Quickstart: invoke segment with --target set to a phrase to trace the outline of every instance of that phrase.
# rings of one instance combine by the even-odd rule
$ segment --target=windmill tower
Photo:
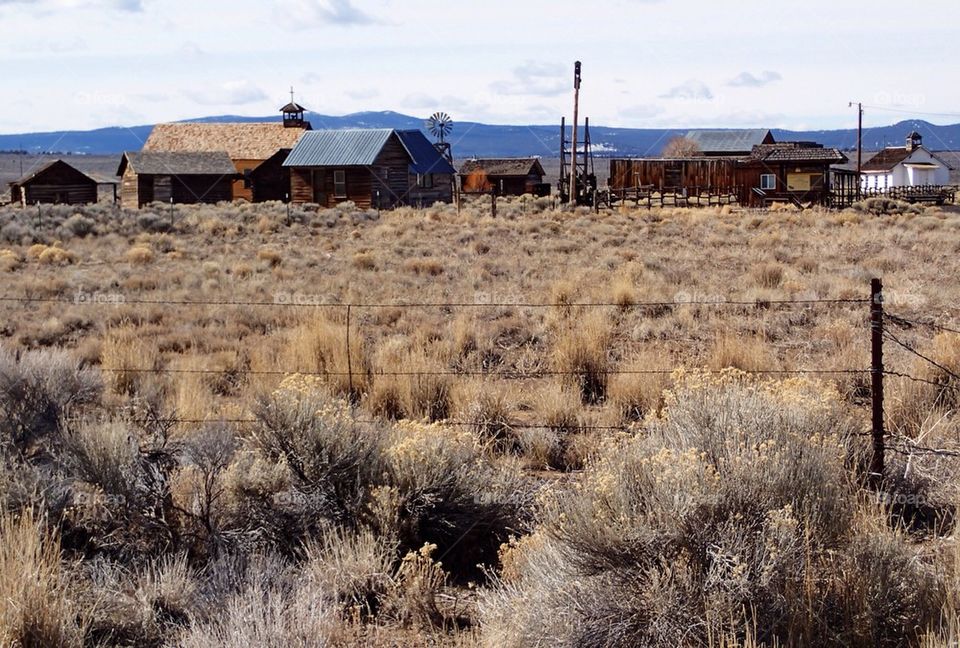
[[[427,130],[436,138],[435,147],[452,165],[453,161],[451,146],[446,140],[452,131],[453,126],[453,122],[450,116],[444,112],[435,112],[425,123]]]

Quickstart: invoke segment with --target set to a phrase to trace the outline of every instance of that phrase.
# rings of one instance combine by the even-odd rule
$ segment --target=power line
[[[927,116],[954,117],[960,118],[960,113],[944,113],[919,111],[910,109],[906,109],[906,107],[897,108],[891,107],[884,107],[868,105],[864,105],[863,107],[875,110],[900,114]]]

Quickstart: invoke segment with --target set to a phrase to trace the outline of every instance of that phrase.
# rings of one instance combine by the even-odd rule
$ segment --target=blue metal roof
[[[349,130],[325,130],[304,132],[284,163],[283,167],[361,166],[368,166],[373,164],[394,131],[390,129],[353,129]]]
[[[455,174],[456,170],[452,166],[420,130],[405,130],[396,132],[414,161],[410,167],[412,173],[419,174]]]

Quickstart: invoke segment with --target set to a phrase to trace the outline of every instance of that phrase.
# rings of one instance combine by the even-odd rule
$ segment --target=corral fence
[[[938,333],[960,334],[960,326],[950,326],[928,318],[908,318],[886,311],[882,280],[872,279],[869,294],[862,298],[731,301],[723,299],[689,299],[680,293],[673,301],[561,303],[542,303],[485,299],[459,302],[417,302],[343,303],[323,302],[282,294],[271,300],[234,300],[106,299],[87,293],[83,299],[0,295],[0,305],[16,308],[30,307],[45,303],[97,307],[124,305],[129,306],[209,307],[220,310],[225,308],[312,309],[341,314],[344,348],[347,365],[343,371],[312,371],[293,367],[278,371],[236,369],[237,376],[260,376],[280,378],[295,375],[328,379],[346,379],[352,395],[354,379],[380,376],[419,379],[434,377],[456,377],[524,383],[548,378],[581,376],[580,371],[506,369],[490,368],[474,371],[455,368],[432,371],[367,371],[353,366],[351,340],[363,334],[364,316],[379,311],[429,310],[449,314],[459,311],[477,311],[487,309],[566,309],[573,311],[596,309],[633,309],[661,313],[674,308],[729,309],[767,311],[776,309],[831,308],[863,309],[864,316],[869,318],[871,365],[867,367],[848,367],[828,369],[816,367],[776,370],[746,370],[744,374],[765,377],[817,376],[855,376],[869,381],[869,397],[862,401],[871,408],[871,426],[861,434],[871,437],[872,447],[869,475],[870,484],[878,489],[884,478],[888,450],[909,455],[960,458],[960,448],[938,448],[925,446],[914,439],[898,438],[892,447],[889,443],[892,437],[885,429],[884,398],[884,379],[890,376],[931,386],[943,393],[960,394],[960,375],[901,338],[900,330],[922,328]],[[885,363],[885,348],[889,343],[941,372],[935,381],[903,370],[888,369]],[[121,372],[125,374],[170,374],[221,375],[223,370],[143,367],[101,368],[102,372]],[[173,425],[218,423],[253,424],[258,420],[251,418],[214,418],[204,420],[177,418],[149,421]],[[677,369],[604,369],[604,375],[611,376],[673,375]],[[600,425],[578,424],[576,428],[583,431],[629,431],[637,429],[631,425]],[[506,427],[551,429],[552,422],[505,422]],[[450,427],[476,427],[478,422],[448,419],[435,421],[436,425]],[[374,420],[354,418],[357,423],[375,424]],[[719,373],[723,371],[696,368],[702,373]]]

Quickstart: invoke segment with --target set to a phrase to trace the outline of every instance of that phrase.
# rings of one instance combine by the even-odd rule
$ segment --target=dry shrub
[[[426,347],[424,342],[415,341],[408,345],[396,339],[383,345],[377,352],[374,364],[373,383],[368,401],[369,406],[376,414],[390,418],[408,418],[435,421],[447,418],[450,412],[452,380],[446,364],[441,358],[442,350],[435,347]]]
[[[803,381],[752,383],[734,374],[715,380],[699,374],[685,377],[668,400],[666,418],[649,426],[646,435],[611,439],[587,469],[579,488],[559,491],[546,501],[544,521],[531,542],[521,544],[509,558],[511,579],[500,582],[481,602],[486,644],[502,646],[554,645],[655,646],[700,645],[729,633],[731,622],[745,621],[735,634],[742,642],[749,622],[772,643],[830,646],[902,645],[914,637],[904,620],[921,624],[926,617],[929,579],[902,537],[884,540],[881,547],[865,549],[862,537],[852,532],[857,506],[855,487],[845,469],[859,425],[847,415],[835,394]],[[920,593],[908,591],[913,581]]]
[[[637,302],[637,293],[633,283],[629,278],[619,278],[614,281],[611,286],[611,301],[625,310]]]
[[[63,248],[59,243],[55,243],[53,246],[45,247],[36,257],[40,264],[62,266],[69,265],[75,262],[77,258],[75,254]],[[34,251],[35,246],[31,246],[29,254]]]
[[[404,268],[408,271],[420,276],[422,275],[435,277],[441,275],[444,271],[444,266],[442,260],[432,257],[427,257],[423,258],[416,258],[407,260],[404,264]]]
[[[673,369],[669,357],[653,352],[640,352],[619,367],[620,373],[613,374],[609,390],[609,399],[620,421],[625,422],[640,421],[649,414],[659,415],[664,405],[664,393],[670,385],[670,373]]]
[[[603,310],[594,310],[578,321],[571,323],[559,332],[553,346],[552,359],[553,369],[564,377],[566,382],[579,388],[583,402],[593,404],[600,403],[606,398],[609,362],[608,355],[613,333],[612,326]]]
[[[358,269],[370,271],[376,269],[377,265],[375,256],[369,252],[358,252],[353,255],[352,262],[353,266]]]
[[[308,542],[305,548],[306,564],[302,573],[318,591],[324,593],[324,598],[346,618],[370,618],[378,613],[393,584],[395,548],[366,529],[356,532],[337,528],[324,533],[321,539]]]
[[[126,261],[134,265],[146,265],[151,263],[155,260],[155,255],[152,249],[145,245],[136,245],[127,250],[124,256]]]
[[[59,539],[44,528],[41,520],[37,520],[32,511],[28,510],[18,516],[0,513],[0,632],[0,646],[42,647],[53,646],[67,648],[83,646],[85,623],[70,595],[70,580],[61,563]]]
[[[0,449],[10,446],[24,452],[36,441],[60,430],[64,418],[72,414],[82,412],[83,408],[95,402],[100,398],[103,387],[99,372],[81,365],[66,352],[49,350],[28,352],[17,355],[0,346]]]
[[[512,423],[513,399],[513,391],[503,384],[478,380],[460,384],[453,392],[454,409],[457,419],[467,424],[479,438],[492,442],[501,450],[511,449],[514,443]]]
[[[125,327],[111,330],[102,342],[100,362],[109,387],[116,394],[134,395],[143,392],[153,378],[150,372],[158,368],[160,359],[157,348],[138,329]]]
[[[717,371],[730,368],[748,372],[755,372],[775,370],[777,364],[776,359],[766,344],[759,338],[738,336],[728,333],[721,333],[715,340],[709,352],[707,366],[711,369]]]
[[[263,262],[271,268],[275,268],[281,265],[283,258],[280,252],[272,248],[265,247],[260,249],[257,253],[257,259]]]
[[[752,275],[759,286],[766,289],[773,289],[777,288],[782,284],[785,272],[785,268],[781,264],[773,263],[765,263],[755,266],[752,270]]]
[[[907,381],[893,381],[898,388],[892,397],[891,420],[893,426],[909,436],[915,436],[932,424],[946,413],[960,408],[960,381],[956,377],[960,372],[960,335],[946,332],[935,336],[920,352],[937,363],[939,367],[918,358],[915,362],[910,374],[926,382]]]
[[[0,271],[9,272],[14,272],[22,266],[23,260],[19,253],[8,249],[0,250]]]
[[[319,315],[295,328],[289,333],[284,366],[294,373],[300,372],[314,374],[322,377],[335,394],[358,400],[368,390],[370,368],[365,338],[355,330],[350,336],[350,347],[348,356],[346,323],[332,320],[324,315]]]

